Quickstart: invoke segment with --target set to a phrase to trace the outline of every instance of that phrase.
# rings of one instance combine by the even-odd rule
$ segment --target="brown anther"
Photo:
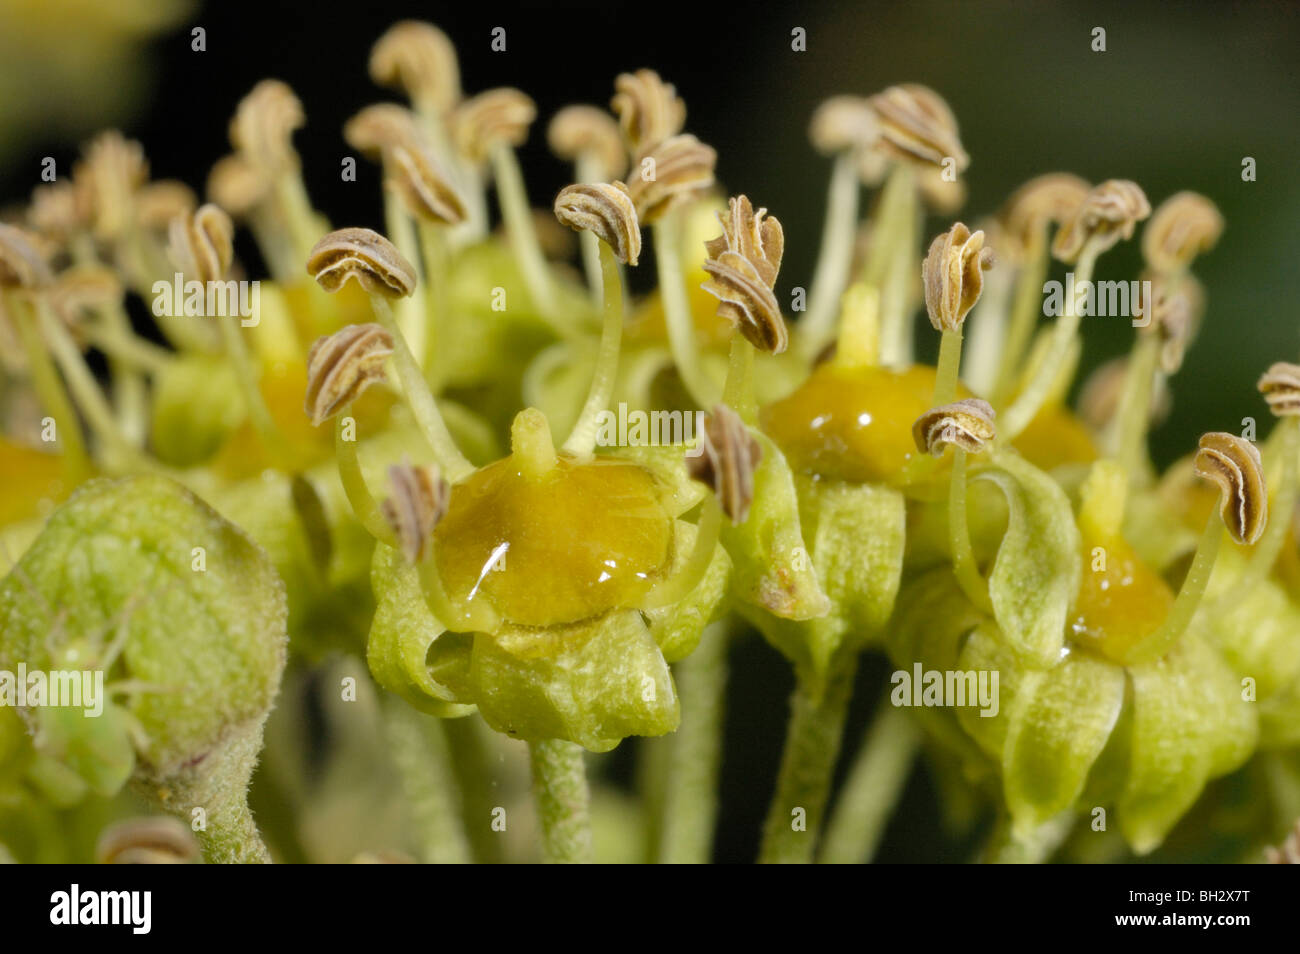
[[[773,291],[750,260],[735,252],[724,251],[720,256],[706,260],[702,266],[710,278],[700,287],[720,300],[716,314],[732,323],[756,349],[775,354],[784,352],[788,345],[788,330]]]
[[[138,193],[136,203],[136,220],[140,226],[151,231],[166,231],[175,217],[193,214],[198,205],[197,197],[189,186],[177,180],[160,180],[148,184]]]
[[[987,401],[972,398],[960,400],[928,410],[915,421],[912,429],[914,441],[919,450],[939,457],[947,446],[952,445],[970,453],[980,453],[996,437],[995,412]]]
[[[241,100],[229,127],[229,136],[232,144],[248,161],[271,177],[298,167],[298,158],[292,144],[292,133],[305,124],[305,116],[301,102],[288,85],[279,80],[269,79],[260,82]]]
[[[985,235],[982,231],[971,232],[960,222],[934,239],[922,264],[922,274],[927,311],[934,329],[942,331],[957,331],[981,295],[983,284],[983,272],[993,266],[995,258],[992,250],[984,246]]]
[[[55,312],[64,323],[75,330],[82,313],[101,309],[121,302],[124,291],[123,286],[115,271],[103,265],[75,265],[59,273],[49,291],[50,302]]]
[[[1258,390],[1263,394],[1272,414],[1277,417],[1290,416],[1300,416],[1300,365],[1278,361],[1272,365],[1258,381]]]
[[[1061,226],[1075,217],[1092,187],[1080,177],[1066,173],[1049,173],[1030,180],[1014,191],[998,213],[1004,229],[1017,252],[1027,255],[1040,248],[1049,225]]]
[[[235,153],[222,158],[215,163],[209,174],[206,189],[207,196],[236,219],[246,219],[268,196],[270,183],[267,177],[241,154]]]
[[[615,81],[616,92],[611,101],[611,108],[618,117],[621,130],[630,152],[638,156],[645,154],[681,132],[687,115],[685,105],[672,84],[665,83],[658,73],[649,69],[641,69],[633,73],[620,74]]]
[[[967,188],[963,179],[948,179],[940,167],[927,166],[918,170],[916,177],[916,189],[927,210],[938,216],[952,216],[965,204],[967,197]]]
[[[421,138],[416,118],[409,109],[393,103],[381,103],[365,107],[345,123],[343,133],[346,142],[370,159],[379,159],[386,151],[398,146],[408,146]]]
[[[784,243],[783,229],[778,219],[767,215],[767,209],[754,210],[749,199],[742,195],[729,198],[728,209],[718,215],[724,235],[706,242],[706,249],[710,258],[717,259],[725,252],[730,251],[739,254],[751,263],[761,279],[770,287],[774,286],[783,257]]]
[[[455,48],[449,38],[435,26],[424,22],[407,20],[397,23],[384,33],[372,48],[369,64],[370,77],[379,85],[401,89],[418,105],[444,114],[452,109],[461,99],[460,73]]]
[[[1128,180],[1107,180],[1090,190],[1073,217],[1057,231],[1052,248],[1053,255],[1060,260],[1069,263],[1076,262],[1086,246],[1091,247],[1096,255],[1106,251],[1120,241],[1131,237],[1137,223],[1150,215],[1151,209],[1146,196],[1137,184]]]
[[[1167,199],[1157,208],[1144,228],[1142,239],[1142,251],[1147,264],[1157,272],[1175,272],[1186,268],[1197,256],[1213,247],[1223,231],[1225,220],[1211,200],[1194,192],[1184,191],[1176,194]]]
[[[1202,436],[1194,462],[1194,470],[1197,475],[1216,484],[1220,490],[1220,515],[1229,533],[1237,543],[1251,545],[1259,539],[1267,523],[1268,503],[1261,458],[1258,450],[1252,442],[1226,432],[1211,432]]]
[[[629,189],[642,222],[656,222],[678,204],[695,198],[714,185],[714,169],[717,158],[716,150],[689,134],[682,134],[663,142],[647,155],[643,155],[634,170]]]
[[[1199,330],[1204,309],[1204,293],[1198,281],[1189,274],[1174,276],[1158,273],[1144,273],[1144,280],[1140,285],[1139,313],[1145,317],[1141,329],[1142,333],[1158,335],[1161,342],[1160,367],[1167,374],[1173,374],[1180,368],[1186,352]],[[1148,286],[1150,290],[1150,303],[1145,299]]]
[[[96,235],[104,239],[117,239],[129,229],[133,220],[135,195],[148,179],[148,166],[141,144],[126,138],[118,131],[107,131],[96,137],[86,147],[84,159],[74,164],[73,173],[75,179],[83,183],[88,197]]]
[[[413,142],[408,146],[395,146],[388,152],[390,173],[387,182],[395,189],[411,213],[420,218],[442,224],[453,225],[465,220],[467,213],[463,200],[452,185],[446,173],[428,151]]]
[[[575,231],[591,231],[612,250],[616,258],[621,262],[635,266],[638,262],[641,246],[640,226],[635,207],[625,184],[617,181],[611,184],[573,184],[561,190],[554,203],[554,212],[557,220]]]
[[[837,95],[824,100],[814,112],[809,128],[809,138],[815,149],[823,155],[832,155],[850,151],[870,149],[878,142],[881,133],[879,121],[867,98],[849,95]]]
[[[1128,357],[1117,357],[1098,366],[1083,383],[1078,397],[1077,406],[1079,416],[1095,434],[1102,434],[1111,423],[1119,409],[1128,377]],[[1166,375],[1155,375],[1154,387],[1149,405],[1148,420],[1150,426],[1155,426],[1168,417],[1172,403]]]
[[[881,146],[894,155],[911,160],[943,165],[945,159],[952,159],[955,171],[959,173],[968,168],[970,160],[960,141],[956,119],[945,101],[936,92],[920,84],[901,84],[887,89],[870,97],[869,101],[878,118],[881,131]]]
[[[548,128],[548,142],[552,151],[560,158],[572,162],[587,159],[591,165],[593,173],[599,180],[612,180],[622,175],[627,169],[628,160],[617,122],[606,112],[593,106],[575,105],[560,110],[552,119]]]
[[[307,270],[327,292],[336,292],[350,279],[355,279],[366,292],[389,298],[407,297],[414,292],[416,285],[416,270],[385,237],[371,230],[362,228],[345,228],[327,234],[311,250],[307,263]]]
[[[59,241],[86,230],[89,226],[91,217],[90,197],[84,179],[79,183],[75,179],[41,185],[32,191],[31,204],[26,216],[28,224],[45,235]]]
[[[381,503],[382,514],[396,535],[401,552],[409,563],[418,563],[429,555],[434,529],[447,511],[450,495],[450,487],[434,465],[414,466],[406,460],[403,464],[390,466],[388,473],[393,493]]]
[[[307,361],[307,386],[304,407],[314,426],[318,426],[338,413],[341,408],[354,400],[372,384],[383,380],[385,362],[392,353],[394,343],[391,334],[380,325],[373,323],[347,325],[334,334],[317,339],[310,348]]]
[[[0,288],[38,289],[50,285],[53,275],[35,237],[16,227],[0,223]]]
[[[222,281],[229,270],[233,257],[233,242],[234,226],[228,214],[217,205],[209,203],[202,206],[191,215],[180,215],[173,219],[169,228],[169,254],[176,267],[190,279],[204,283]]]
[[[130,819],[113,824],[100,835],[95,850],[96,862],[102,864],[180,864],[199,863],[200,849],[196,839],[188,827],[177,819],[167,816]]]
[[[723,511],[733,524],[741,524],[746,520],[754,496],[754,474],[762,456],[762,448],[748,430],[738,414],[725,404],[717,404],[705,419],[703,429],[698,435],[701,453],[686,457],[687,470],[691,479],[701,481],[712,489]]]
[[[453,137],[458,150],[473,161],[481,163],[487,160],[492,149],[501,143],[516,148],[527,139],[529,128],[536,117],[536,107],[534,101],[520,90],[512,88],[498,88],[481,93],[461,103],[453,113]]]

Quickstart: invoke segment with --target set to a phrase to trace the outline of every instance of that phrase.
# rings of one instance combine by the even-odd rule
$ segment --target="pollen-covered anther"
[[[711,259],[716,259],[728,251],[737,253],[751,263],[761,279],[770,287],[774,286],[783,257],[784,245],[783,227],[777,218],[767,215],[766,208],[755,211],[748,197],[743,195],[730,198],[727,210],[718,215],[724,234],[706,242],[706,249]]]
[[[996,437],[995,412],[989,403],[980,399],[971,398],[932,408],[918,418],[913,425],[913,437],[918,450],[939,457],[947,446],[952,445],[970,453],[980,453]]]
[[[979,298],[983,287],[983,272],[994,265],[994,251],[984,246],[985,236],[983,231],[971,232],[963,223],[956,223],[951,229],[935,238],[922,265],[924,295],[928,314],[934,329],[942,331],[957,331]]]
[[[640,226],[635,206],[624,182],[615,182],[611,184],[573,184],[562,189],[555,200],[554,211],[557,220],[575,231],[590,231],[609,246],[619,261],[633,266],[637,264],[641,248]]]
[[[461,99],[460,76],[457,55],[453,43],[441,30],[429,23],[409,20],[399,22],[386,31],[373,46],[369,62],[369,75],[379,85],[403,90],[418,104],[444,113],[453,108]]]
[[[240,153],[234,153],[218,160],[210,171],[206,187],[206,192],[210,200],[221,206],[233,217],[241,220],[247,217],[269,196],[270,180]]]
[[[16,227],[0,223],[0,288],[15,288],[32,289],[46,287],[52,280],[52,273],[35,237]]]
[[[234,226],[229,215],[217,205],[209,203],[202,206],[191,215],[179,215],[171,221],[169,229],[169,254],[174,264],[190,279],[206,283],[224,280],[233,259],[233,244]]]
[[[368,158],[377,160],[387,151],[399,146],[409,146],[420,138],[416,117],[409,109],[393,103],[380,103],[363,108],[345,123],[343,131],[345,141]]]
[[[743,523],[747,518],[754,494],[754,473],[762,457],[761,447],[748,430],[738,414],[725,404],[718,404],[707,417],[699,437],[701,453],[686,458],[689,477],[707,484],[713,491],[723,511],[733,524]]]
[[[1013,192],[999,214],[1004,231],[1022,253],[1028,254],[1043,241],[1043,231],[1049,225],[1061,226],[1075,217],[1090,191],[1090,185],[1080,177],[1066,173],[1050,173],[1030,180]]]
[[[391,334],[380,325],[373,323],[348,325],[332,335],[322,337],[313,343],[308,355],[307,386],[304,409],[316,427],[338,413],[341,408],[355,400],[372,384],[383,380],[385,362],[392,353],[394,343]]]
[[[1252,442],[1226,432],[1211,432],[1202,436],[1194,462],[1194,470],[1197,475],[1216,484],[1220,490],[1220,515],[1230,535],[1239,544],[1253,545],[1262,534],[1267,523],[1268,503],[1261,458],[1258,450]]]
[[[1186,353],[1199,330],[1204,309],[1204,293],[1198,281],[1189,274],[1171,276],[1159,273],[1147,273],[1141,285],[1139,309],[1144,318],[1142,333],[1158,335],[1160,342],[1160,368],[1166,374],[1173,374],[1180,368]],[[1150,288],[1150,302],[1145,292]]]
[[[1131,237],[1138,222],[1147,218],[1152,211],[1144,191],[1134,182],[1127,180],[1108,180],[1093,188],[1084,199],[1074,216],[1058,230],[1052,248],[1054,257],[1068,263],[1076,262],[1086,246],[1090,246],[1096,255],[1105,251],[1120,241]]]
[[[630,151],[635,155],[642,155],[680,133],[685,124],[686,110],[685,105],[672,84],[667,83],[653,70],[641,69],[633,73],[620,74],[615,81],[616,92],[611,101],[611,108],[618,117],[620,128]]]
[[[461,103],[453,114],[453,137],[459,151],[475,162],[485,162],[494,147],[503,143],[512,147],[520,146],[527,138],[529,128],[537,114],[535,102],[520,90],[512,88],[498,88],[481,93]]]
[[[960,141],[956,119],[948,105],[939,94],[921,84],[904,84],[890,87],[871,97],[869,101],[879,121],[881,132],[881,144],[888,152],[905,159],[943,165],[946,159],[951,159],[956,172],[960,173],[968,167],[970,160]]]
[[[73,173],[75,181],[84,184],[96,235],[103,239],[116,240],[130,227],[134,216],[135,196],[148,180],[149,170],[141,143],[127,139],[119,132],[112,130],[100,134],[86,146],[84,159],[74,164]]]
[[[573,105],[560,110],[552,119],[548,128],[548,142],[552,151],[560,158],[574,163],[584,159],[590,162],[594,174],[601,180],[611,180],[620,176],[626,171],[628,160],[617,122],[606,112],[593,106]]]
[[[247,160],[267,174],[273,176],[298,167],[298,158],[292,144],[292,133],[305,124],[305,116],[301,102],[289,86],[281,80],[268,79],[260,82],[241,100],[230,123],[229,136],[232,145],[244,155]]]
[[[147,184],[136,196],[136,222],[145,229],[164,233],[176,217],[193,214],[199,204],[197,197],[189,186],[177,180],[161,180]]]
[[[835,95],[822,102],[814,112],[809,129],[809,138],[815,149],[823,155],[832,155],[848,151],[868,149],[876,145],[881,135],[881,126],[876,114],[867,98],[849,95]]]
[[[700,286],[719,300],[717,314],[731,322],[750,343],[759,350],[775,354],[784,352],[788,345],[788,330],[773,291],[750,260],[736,252],[724,251],[720,256],[706,260],[702,265],[710,280]]]
[[[426,149],[413,142],[407,145],[396,145],[388,152],[390,173],[387,182],[395,189],[411,212],[421,218],[448,225],[457,224],[465,220],[467,213],[465,205],[446,172]]]
[[[347,228],[328,233],[311,250],[307,263],[307,271],[327,292],[336,292],[350,279],[355,279],[366,292],[389,298],[410,296],[416,288],[416,273],[414,268],[387,239],[372,230],[361,228]]]
[[[663,217],[677,204],[696,198],[714,184],[714,170],[717,158],[716,150],[689,134],[681,134],[661,143],[650,153],[641,157],[629,187],[640,218],[643,222],[653,222]]]
[[[84,312],[97,310],[121,302],[124,290],[121,280],[113,269],[101,265],[87,264],[72,266],[59,273],[49,291],[50,302],[56,313],[66,324],[75,329],[79,319]]]
[[[33,190],[27,216],[27,222],[31,227],[52,238],[60,241],[89,227],[91,214],[89,193],[84,181],[78,182],[74,179],[40,185]]]
[[[1224,219],[1214,203],[1207,198],[1194,192],[1184,191],[1176,194],[1165,200],[1155,211],[1144,229],[1142,239],[1142,251],[1147,264],[1157,272],[1177,272],[1187,267],[1197,256],[1213,247],[1217,242],[1224,228]]]
[[[1260,378],[1257,386],[1274,416],[1300,416],[1300,365],[1283,362],[1276,362]]]
[[[418,563],[429,555],[434,530],[447,511],[451,486],[441,476],[435,465],[415,466],[407,462],[390,467],[388,472],[392,494],[381,503],[382,515],[396,535],[401,552],[408,563]]]

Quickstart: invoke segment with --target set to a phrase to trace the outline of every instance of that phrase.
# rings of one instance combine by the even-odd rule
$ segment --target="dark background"
[[[392,22],[410,16],[438,23],[458,45],[465,91],[518,85],[538,101],[540,119],[521,154],[534,204],[545,205],[570,174],[545,148],[544,124],[559,107],[576,101],[607,105],[617,72],[651,65],[677,86],[688,107],[687,129],[719,149],[718,178],[730,193],[744,192],[779,216],[786,228],[787,254],[778,291],[808,284],[819,239],[828,165],[807,144],[807,120],[819,100],[838,92],[869,93],[903,80],[933,85],[954,107],[969,154],[967,223],[994,210],[1017,184],[1041,172],[1068,170],[1089,179],[1132,178],[1144,187],[1154,204],[1181,188],[1203,192],[1223,209],[1228,227],[1218,247],[1195,266],[1209,293],[1206,326],[1176,381],[1172,416],[1152,437],[1161,464],[1187,451],[1204,430],[1237,430],[1246,414],[1265,419],[1253,382],[1269,362],[1300,357],[1299,215],[1300,209],[1300,6],[1294,3],[1168,2],[1089,3],[928,0],[906,3],[697,4],[625,3],[267,3],[198,4],[180,25],[138,48],[148,82],[122,128],[145,143],[155,177],[180,178],[201,190],[211,163],[229,150],[225,128],[236,103],[256,81],[271,75],[287,81],[304,101],[309,123],[297,139],[311,196],[336,225],[383,226],[376,169],[361,160],[358,183],[341,183],[342,123],[362,106],[394,95],[372,86],[366,70],[369,46]],[[791,680],[785,661],[755,639],[734,652],[719,858],[749,861],[774,776]],[[62,171],[91,130],[71,121],[37,125],[0,166],[0,204],[26,196],[36,183],[41,156],[54,155]],[[922,860],[965,860],[936,833],[934,799],[918,774],[879,858]],[[1130,346],[1128,323],[1098,319],[1088,328],[1084,371]],[[880,665],[863,673],[847,742],[853,748],[885,674]],[[1136,241],[1102,258],[1098,278],[1133,279],[1139,265]],[[1248,155],[1257,161],[1257,182],[1243,183],[1240,162]],[[1091,51],[1091,31],[1099,25],[1107,30],[1107,52]],[[191,51],[190,28],[206,29],[207,52]],[[490,51],[491,29],[507,30],[507,52]],[[791,29],[807,30],[807,52],[791,52]],[[628,770],[632,746],[624,746],[615,767]],[[932,219],[930,235],[948,226]]]

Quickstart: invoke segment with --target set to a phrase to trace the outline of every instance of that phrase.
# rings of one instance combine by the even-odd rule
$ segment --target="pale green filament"
[[[609,246],[602,242],[598,248],[603,284],[603,328],[595,368],[584,407],[563,446],[563,450],[578,456],[589,456],[595,447],[600,413],[608,408],[617,375],[624,319],[622,283],[617,260]]]
[[[859,189],[856,157],[850,150],[837,157],[833,165],[819,255],[809,294],[808,311],[800,323],[799,350],[802,357],[811,363],[833,337],[840,298],[846,287],[854,248],[854,231],[858,215]]]
[[[355,435],[349,440],[344,432],[350,419],[355,430],[355,419],[351,418],[352,408],[349,403],[336,418],[335,437],[336,456],[341,481],[350,504],[359,522],[375,539],[390,546],[396,546],[394,533],[383,516],[379,505],[369,490],[359,463]]]
[[[553,325],[557,331],[564,332],[570,329],[560,320],[550,271],[543,255],[531,216],[531,210],[518,160],[508,143],[499,143],[491,149],[491,159],[502,214],[519,267],[531,298],[543,318]]]
[[[986,582],[980,574],[974,558],[969,532],[967,510],[967,452],[959,447],[954,447],[952,470],[949,491],[949,541],[952,554],[954,573],[963,592],[977,607],[986,612],[992,612],[992,606]]]
[[[1158,658],[1171,649],[1186,630],[1196,613],[1211,577],[1225,530],[1216,507],[1211,513],[1194,556],[1193,561],[1176,599],[1160,628],[1134,645],[1128,656],[1127,663],[1140,663]]]
[[[699,347],[682,268],[679,244],[679,218],[675,210],[654,224],[654,240],[660,292],[671,353],[679,375],[691,399],[700,407],[710,407],[715,390],[704,374],[699,359]]]

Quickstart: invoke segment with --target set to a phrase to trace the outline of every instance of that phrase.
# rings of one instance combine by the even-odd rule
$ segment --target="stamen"
[[[922,274],[926,307],[932,326],[942,333],[933,404],[945,405],[955,397],[960,366],[963,322],[979,298],[983,288],[983,272],[994,265],[994,253],[984,246],[984,234],[981,230],[971,233],[963,223],[957,223],[947,232],[935,238],[922,265]]]

